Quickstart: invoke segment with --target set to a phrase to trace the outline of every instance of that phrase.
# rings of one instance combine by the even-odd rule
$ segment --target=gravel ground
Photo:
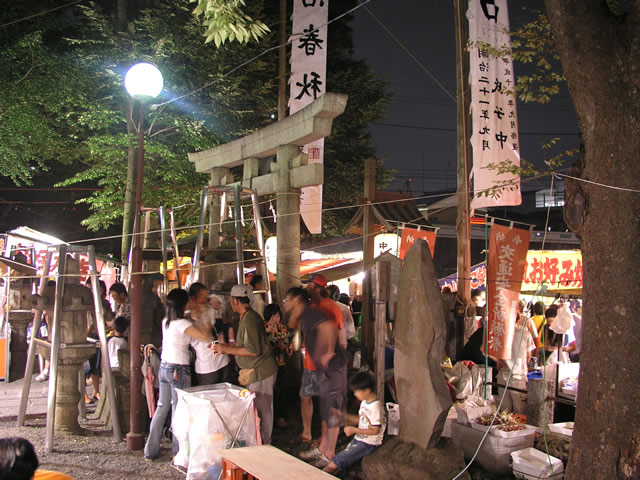
[[[27,415],[24,427],[16,427],[16,417],[0,419],[0,437],[20,436],[29,439],[36,449],[42,468],[59,471],[71,476],[76,480],[97,478],[107,480],[138,479],[168,479],[185,480],[184,475],[170,467],[172,458],[170,441],[164,440],[162,454],[159,458],[152,462],[146,462],[141,451],[133,452],[128,450],[125,441],[115,443],[111,430],[103,425],[101,421],[93,419],[94,405],[88,405],[87,410],[87,420],[80,420],[80,425],[83,429],[83,435],[54,434],[54,450],[50,453],[45,452],[46,420],[44,415]],[[297,407],[289,414],[292,419],[287,429],[274,428],[273,437],[273,445],[295,456],[309,446],[296,442],[297,434],[300,430],[299,411]],[[340,477],[344,479],[363,478],[358,465]],[[349,440],[341,434],[337,450],[344,448]],[[314,437],[319,436],[320,425],[314,423]]]
[[[0,419],[0,437],[20,436],[29,439],[33,444],[39,457],[42,468],[63,472],[77,480],[86,479],[116,480],[131,479],[166,479],[185,480],[184,475],[170,467],[172,458],[170,441],[164,440],[162,455],[153,462],[146,462],[141,451],[133,452],[128,450],[124,440],[117,443],[113,440],[112,431],[103,425],[101,421],[92,419],[95,406],[91,405],[87,409],[87,419],[79,421],[83,431],[82,435],[55,434],[54,439],[54,452],[47,454],[45,450],[46,420],[44,415],[27,416],[24,427],[16,427],[16,417]],[[290,412],[288,429],[274,428],[272,445],[295,456],[309,446],[295,441],[301,428],[299,417],[299,408],[297,404]],[[499,480],[515,478],[510,475],[501,476],[489,474],[479,467],[473,465],[469,471],[474,480]],[[344,480],[349,480],[365,478],[359,464],[339,476]],[[347,444],[349,439],[341,433],[336,451],[341,451]],[[319,436],[321,426],[314,421],[313,428],[314,438]]]
[[[23,427],[16,427],[16,419],[0,419],[0,437],[18,436],[29,439],[36,449],[42,468],[63,472],[77,480],[98,478],[106,480],[137,479],[171,479],[184,480],[185,476],[169,466],[171,459],[170,443],[166,443],[161,457],[153,462],[145,462],[142,452],[129,451],[124,440],[118,443],[114,441],[112,431],[104,426],[102,422],[92,419],[88,409],[88,419],[79,423],[84,430],[83,435],[54,434],[54,451],[48,454],[45,450],[46,420],[44,416],[28,416]]]

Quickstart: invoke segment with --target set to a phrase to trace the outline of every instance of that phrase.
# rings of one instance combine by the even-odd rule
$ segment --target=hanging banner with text
[[[485,44],[499,50],[510,45],[509,24],[507,0],[494,0],[488,1],[470,0],[467,15],[469,21],[470,65],[470,74],[472,131],[471,142],[473,157],[472,167],[474,196],[471,203],[472,209],[495,206],[521,205],[520,176],[509,173],[498,174],[497,170],[487,166],[507,161],[515,166],[520,167],[520,157],[517,115],[515,102],[513,65],[510,57],[498,58],[488,55]]]
[[[312,102],[326,92],[326,63],[327,41],[328,0],[293,0],[292,31],[294,36],[292,41],[289,110],[290,114],[295,113]],[[301,202],[300,209],[301,215],[310,233],[319,234],[322,229],[322,185],[301,188]],[[303,146],[303,152],[308,155],[308,163],[323,163],[324,138]]]
[[[526,257],[529,243],[530,231],[494,224],[490,231],[487,274],[488,334],[488,354],[500,359],[511,359],[511,347],[515,326],[515,321],[523,276],[526,266]]]
[[[432,257],[433,259],[436,237],[436,231],[422,230],[404,227],[402,231],[400,249],[400,258],[403,260],[406,254],[417,239],[422,239],[426,241],[431,252]]]

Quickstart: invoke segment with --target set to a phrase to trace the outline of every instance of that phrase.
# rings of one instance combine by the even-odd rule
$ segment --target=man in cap
[[[229,304],[234,312],[239,314],[240,318],[235,345],[215,343],[212,346],[213,351],[217,353],[234,355],[238,365],[241,369],[241,375],[248,374],[248,382],[244,385],[256,394],[255,404],[261,421],[260,431],[263,444],[270,444],[273,425],[273,390],[278,368],[268,341],[263,320],[250,306],[251,288],[247,285],[234,285],[231,290]]]

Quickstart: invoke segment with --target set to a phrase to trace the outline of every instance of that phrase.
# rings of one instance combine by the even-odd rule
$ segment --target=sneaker
[[[304,451],[299,454],[299,458],[305,461],[310,462],[316,459],[322,455],[323,455],[321,451],[316,447],[306,451]]]
[[[35,378],[36,381],[41,382],[47,381],[49,378],[49,371],[46,369],[45,369],[37,376]]]
[[[319,455],[314,461],[310,462],[312,466],[317,467],[315,468],[323,469],[331,463],[331,459],[330,461],[324,454],[320,453],[320,457]]]
[[[145,454],[144,459],[147,462],[152,462],[158,457],[153,457],[147,456]]]

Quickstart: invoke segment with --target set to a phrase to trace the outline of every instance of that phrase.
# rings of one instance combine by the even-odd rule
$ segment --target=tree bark
[[[127,0],[117,0],[117,28],[119,32],[126,32],[128,25],[127,4]]]
[[[583,343],[573,444],[565,478],[569,480],[589,478],[623,479],[640,478],[640,416],[638,409],[640,394],[640,378],[638,367],[640,338],[637,298],[640,287],[640,258],[638,251],[640,236],[640,163],[638,155],[640,148],[640,1],[623,2],[592,0],[545,0],[547,13],[583,135],[584,151],[583,164],[575,170],[581,179],[606,185],[602,186],[582,181],[566,181],[567,189],[581,197],[579,202],[568,202],[566,209],[584,205],[584,215],[570,215],[583,221],[580,226],[584,274]],[[627,12],[616,16],[606,4],[616,4]]]

